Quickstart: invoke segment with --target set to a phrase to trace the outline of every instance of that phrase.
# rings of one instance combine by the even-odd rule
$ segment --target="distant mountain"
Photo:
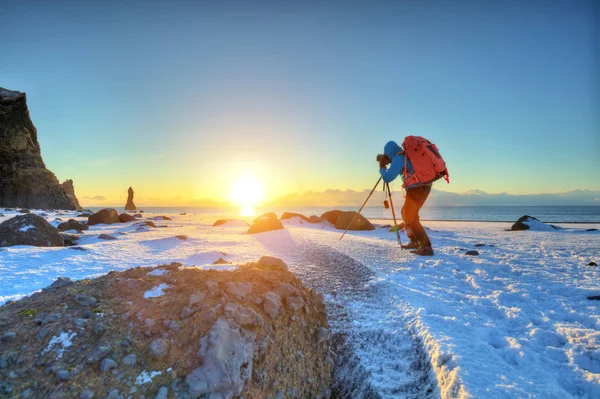
[[[462,193],[449,192],[433,189],[426,205],[447,206],[549,206],[572,205],[582,206],[587,205],[595,205],[600,206],[600,190],[576,190],[558,193],[522,194],[496,193],[490,193],[480,190],[472,190]],[[371,190],[356,191],[352,190],[339,190],[329,189],[322,192],[311,192],[289,194],[278,198],[266,205],[290,207],[323,206],[351,206],[362,205]],[[376,205],[384,200],[383,190],[377,190],[369,201],[369,205]],[[402,191],[392,192],[393,201],[399,204],[403,202]]]

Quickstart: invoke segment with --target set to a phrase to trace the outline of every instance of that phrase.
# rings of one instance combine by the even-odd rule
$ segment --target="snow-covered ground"
[[[232,265],[211,265],[220,257],[236,265],[256,260],[263,255],[273,255],[284,259],[293,271],[308,284],[325,295],[333,332],[343,338],[350,350],[348,365],[338,377],[347,383],[354,377],[363,385],[355,389],[355,395],[365,391],[380,397],[571,398],[600,398],[600,301],[588,300],[587,296],[600,295],[600,266],[587,266],[589,261],[600,261],[600,232],[585,232],[599,225],[561,225],[561,230],[509,232],[510,223],[427,222],[436,253],[432,258],[420,258],[398,248],[395,235],[382,228],[369,232],[351,232],[340,242],[340,232],[324,225],[313,225],[294,220],[284,222],[286,229],[255,235],[244,234],[247,228],[238,224],[210,227],[215,219],[199,215],[169,215],[173,221],[154,220],[157,225],[169,227],[137,230],[133,223],[91,226],[80,239],[81,251],[68,248],[44,248],[21,246],[0,248],[0,303],[17,299],[49,285],[60,275],[78,279],[133,267],[179,262],[185,265],[227,269]],[[45,216],[54,225],[69,219],[74,213]],[[114,235],[118,240],[107,241],[97,238],[102,233]],[[14,216],[14,212],[1,211],[0,222]],[[480,256],[466,256],[466,250],[479,250]],[[176,235],[187,235],[187,240],[178,239]],[[145,214],[145,220],[157,215]]]

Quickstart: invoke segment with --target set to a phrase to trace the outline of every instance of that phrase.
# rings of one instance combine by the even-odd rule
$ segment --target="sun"
[[[230,200],[235,204],[241,208],[241,216],[254,216],[254,207],[262,202],[264,198],[264,192],[262,183],[251,174],[246,174],[239,177],[233,182],[230,195]]]

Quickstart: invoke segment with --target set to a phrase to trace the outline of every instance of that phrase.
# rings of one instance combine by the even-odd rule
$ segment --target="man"
[[[418,183],[405,187],[406,191],[406,196],[404,205],[401,212],[407,234],[410,240],[409,244],[401,246],[403,248],[413,249],[412,253],[423,256],[431,256],[434,254],[431,242],[419,219],[419,211],[424,204],[431,190],[432,182],[428,183]],[[385,145],[384,150],[385,157],[380,162],[380,173],[385,183],[390,183],[401,173],[403,182],[405,178],[405,154],[402,153],[402,149],[395,141],[390,141]],[[414,173],[411,161],[407,157],[406,166],[409,175]],[[385,169],[388,163],[390,168]]]

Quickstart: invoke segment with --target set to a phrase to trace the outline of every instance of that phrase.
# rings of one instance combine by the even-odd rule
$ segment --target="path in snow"
[[[420,340],[415,337],[398,314],[398,299],[380,286],[369,284],[375,277],[374,272],[359,261],[340,251],[339,246],[348,251],[357,238],[349,236],[342,246],[331,239],[338,233],[303,230],[296,230],[294,235],[282,234],[285,238],[271,241],[265,238],[262,243],[277,256],[284,257],[290,268],[305,284],[326,297],[326,303],[334,350],[337,355],[333,394],[333,398],[390,398],[425,399],[439,397],[435,376],[431,369],[427,355]],[[385,257],[389,246],[373,244],[367,251],[370,255],[369,263]]]

